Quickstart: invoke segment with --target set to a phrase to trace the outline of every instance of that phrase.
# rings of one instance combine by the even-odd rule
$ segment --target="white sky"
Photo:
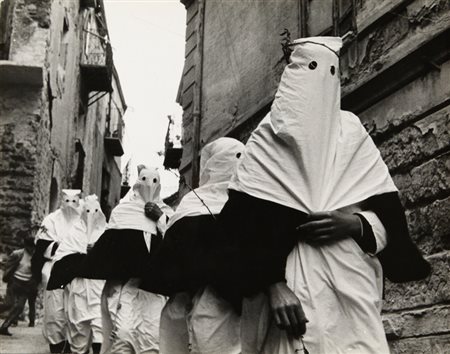
[[[163,198],[178,190],[178,180],[173,174],[164,170],[162,165],[163,157],[158,156],[157,152],[163,150],[168,121],[167,115],[181,121],[182,109],[175,101],[184,63],[185,27],[186,10],[179,0],[104,0],[106,11],[106,18],[113,50],[114,62],[118,71],[128,108],[124,118],[126,124],[124,142],[125,154],[122,158],[122,168],[130,157],[132,161],[132,183],[136,176],[135,172],[137,163],[160,167]]]

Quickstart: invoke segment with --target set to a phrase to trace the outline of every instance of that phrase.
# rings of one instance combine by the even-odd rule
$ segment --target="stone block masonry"
[[[47,0],[3,0],[0,9],[0,151],[0,261],[12,250],[22,246],[22,240],[17,237],[18,230],[29,230],[34,233],[44,217],[58,207],[61,190],[67,188],[82,189],[85,194],[95,193],[100,198],[103,190],[108,190],[110,197],[104,204],[110,209],[118,202],[121,182],[120,158],[104,147],[105,136],[112,137],[113,130],[123,126],[123,116],[126,106],[117,71],[112,67],[106,68],[98,64],[99,72],[112,71],[114,76],[101,76],[103,87],[114,87],[112,91],[98,92],[97,97],[102,97],[95,102],[89,100],[89,84],[98,79],[96,73],[82,74],[81,52],[85,54],[91,35],[84,30],[89,27],[91,32],[102,32],[95,39],[102,38],[108,34],[104,19],[103,1],[97,1],[97,12],[92,8],[84,7],[83,1]],[[121,144],[122,135],[114,136],[115,144]],[[111,103],[116,108],[111,115]],[[100,42],[97,53],[103,48]]]

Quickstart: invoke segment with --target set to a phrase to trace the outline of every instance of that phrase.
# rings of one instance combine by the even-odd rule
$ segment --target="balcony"
[[[81,76],[89,92],[90,91],[101,91],[112,92],[112,87],[111,83],[113,67],[113,58],[111,44],[99,35],[93,32],[85,31],[86,33],[83,49],[80,62]]]
[[[11,61],[5,60],[0,60],[0,86],[4,85],[8,86],[15,85],[23,85],[37,87],[43,87],[43,70],[41,67],[25,65],[18,64]]]
[[[180,165],[183,152],[183,147],[182,149],[180,140],[181,136],[181,127],[176,125],[176,121],[173,117],[169,115],[168,118],[168,125],[165,140],[164,159],[163,166],[167,169],[178,169]]]
[[[97,0],[80,0],[80,4],[82,8],[96,8],[97,6]]]
[[[104,142],[105,147],[108,152],[114,156],[121,156],[125,153],[124,152],[122,144],[122,124],[117,124],[114,128],[110,129],[107,128],[105,133]]]

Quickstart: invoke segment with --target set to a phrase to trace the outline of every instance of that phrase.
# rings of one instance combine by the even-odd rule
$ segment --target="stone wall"
[[[93,93],[86,89],[86,81],[90,79],[80,73],[80,57],[86,35],[86,14],[95,10],[80,7],[81,1],[49,0],[8,0],[8,14],[11,24],[7,37],[11,39],[5,60],[0,63],[0,177],[0,258],[23,242],[16,237],[17,230],[37,227],[46,214],[58,207],[60,191],[65,188],[82,188],[84,193],[101,195],[104,166],[113,174],[106,187],[111,191],[110,207],[117,203],[120,192],[120,157],[116,157],[104,149],[104,138],[112,100],[116,101],[121,110],[120,121],[126,107],[118,76],[112,92],[98,92],[96,97],[104,96],[94,103]],[[100,31],[93,15],[89,26],[92,31]]]
[[[257,110],[262,106],[269,104],[273,98],[285,63],[280,43],[281,39],[279,34],[288,27],[294,36],[298,35],[299,27],[296,0],[275,2],[247,1],[241,3],[222,1],[204,1],[204,27],[198,28],[198,20],[199,16],[198,1],[193,1],[187,8],[187,16],[185,62],[179,96],[179,101],[183,108],[183,155],[180,168],[184,175],[189,174],[190,164],[192,157],[194,129],[193,111],[195,104],[195,86],[201,84],[201,110],[202,114],[200,148],[218,136],[226,135],[250,118],[254,117]],[[203,40],[203,64],[199,64],[198,42]],[[197,82],[200,70],[202,83]]]
[[[51,182],[54,178],[57,194],[63,188],[67,188],[70,182],[70,158],[74,149],[74,130],[71,124],[78,112],[79,80],[79,71],[77,59],[79,31],[76,26],[79,8],[77,2],[15,0],[13,4],[13,14],[11,30],[11,42],[7,60],[17,66],[17,72],[23,71],[26,78],[26,67],[39,67],[42,71],[41,82],[37,85],[31,85],[27,82],[13,82],[5,89],[1,89],[1,97],[4,103],[1,108],[3,134],[1,134],[4,151],[2,155],[2,173],[10,175],[9,188],[0,188],[3,195],[0,213],[8,213],[8,222],[4,224],[6,229],[1,231],[2,238],[1,243],[2,251],[8,251],[21,245],[21,240],[15,239],[15,234],[20,228],[30,229],[38,225],[49,210],[50,190]],[[69,41],[74,44],[70,47],[66,45]],[[69,36],[65,40],[61,39],[63,35]]]
[[[340,1],[337,7],[348,6],[347,20],[336,21],[344,10],[335,19],[329,18],[333,1],[325,2],[318,0],[271,2],[247,1],[243,3],[220,1],[184,1],[187,15],[185,68],[178,99],[183,107],[183,156],[180,173],[190,176],[195,131],[192,108],[196,98],[193,93],[195,85],[201,85],[200,105],[201,109],[200,146],[220,136],[227,135],[246,141],[254,128],[269,110],[284,65],[279,34],[287,27],[295,40],[301,31],[306,35],[348,34],[341,55],[342,107],[357,113],[378,146],[400,191],[402,200],[406,208],[410,233],[433,267],[433,274],[423,281],[399,285],[387,282],[383,314],[386,333],[394,353],[439,353],[450,352],[450,261],[450,71],[450,48],[447,43],[450,33],[450,2],[443,0],[372,0]],[[204,17],[204,32],[198,23],[202,18],[200,10]]]
[[[440,70],[432,71],[407,85],[374,105],[360,115],[363,122],[367,122],[400,191],[403,202],[407,209],[407,218],[411,235],[432,264],[433,272],[431,276],[423,281],[404,285],[386,284],[386,299],[384,308],[385,326],[386,332],[396,353],[424,352],[426,347],[431,352],[450,352],[450,344],[448,336],[450,329],[450,180],[450,88],[448,84],[450,77],[450,61],[445,61]]]
[[[30,228],[33,214],[34,192],[35,177],[38,171],[37,149],[37,133],[41,126],[40,106],[41,98],[41,93],[39,89],[32,88],[14,87],[6,89],[2,87],[0,97],[0,106],[2,110],[2,117],[0,125],[0,215],[2,221],[0,225],[0,232],[2,236],[1,251],[9,251],[18,244],[15,238],[17,230]]]

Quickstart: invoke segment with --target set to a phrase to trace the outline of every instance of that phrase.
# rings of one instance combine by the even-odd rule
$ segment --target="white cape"
[[[40,231],[36,235],[36,241],[41,240],[49,241],[51,242],[44,252],[44,256],[49,260],[53,259],[52,252],[55,243],[60,244],[67,235],[68,232],[79,219],[80,217],[81,208],[72,208],[68,207],[66,208],[60,208],[46,216],[42,222]],[[52,261],[47,261],[42,268],[42,279],[43,287],[46,288],[46,285],[49,279],[52,265]]]
[[[100,222],[96,224],[90,234],[88,235],[86,223],[82,220],[80,218],[70,230],[67,235],[61,243],[56,252],[54,258],[55,262],[70,254],[79,253],[87,253],[87,248],[88,244],[94,244],[104,232],[106,228],[106,221]]]
[[[113,210],[109,219],[108,229],[129,229],[140,230],[152,234],[157,234],[158,223],[146,216],[144,208],[147,202],[152,202],[158,205],[158,206],[166,216],[171,217],[173,210],[162,201],[160,197],[160,180],[159,174],[155,168],[143,168],[139,173],[138,180],[127,194]],[[160,231],[164,233],[166,224],[164,219],[162,223],[164,227],[160,227]]]
[[[219,214],[228,199],[228,185],[231,178],[235,171],[240,158],[244,150],[244,145],[236,139],[224,137],[216,140],[206,145],[202,150],[200,164],[200,187],[190,192],[184,196],[176,210],[175,214],[171,218],[169,222],[168,227],[172,226],[175,222],[185,217],[211,214],[215,215]]]
[[[337,54],[342,43],[339,38],[317,38],[299,39],[291,56],[291,62],[285,69],[269,115],[265,117],[249,139],[242,161],[229,188],[305,212],[329,211],[346,208],[356,210],[358,203],[374,195],[397,191],[377,148],[355,114],[340,111],[340,84],[338,74],[339,62]],[[389,351],[381,319],[382,270],[378,259],[363,252],[351,237],[343,240],[318,247],[299,242],[287,257],[286,270],[287,284],[299,298],[309,322],[303,339],[310,353],[327,354],[346,353],[365,354],[385,353]],[[278,329],[271,323],[267,299],[261,294],[252,299],[246,299],[243,304],[242,329],[243,353],[285,354],[303,351],[301,342],[287,339],[286,332]]]
[[[86,337],[86,343],[77,337],[74,333],[84,330],[84,326],[90,326],[90,323],[85,323],[85,321],[92,320],[92,328],[96,328],[95,333],[96,341],[102,340],[97,326],[101,322],[100,299],[105,281],[82,278],[75,278],[65,287],[65,311],[69,324],[69,332],[70,340],[73,341],[77,338],[76,344],[84,347],[90,341]],[[57,261],[71,254],[81,253],[86,255],[88,245],[92,245],[96,242],[106,229],[106,219],[100,208],[96,196],[87,196],[82,209],[82,216],[69,231],[67,235],[63,240],[55,253],[54,260]],[[71,344],[75,345],[75,341]]]
[[[221,353],[231,354],[240,353],[240,320],[231,307],[226,301],[216,295],[213,290],[207,287],[199,290],[192,300],[189,295],[180,293],[172,297],[162,311],[160,332],[161,348],[162,353]],[[204,146],[202,150],[200,164],[200,187],[185,195],[169,223],[169,227],[182,218],[202,215],[219,214],[228,199],[228,183],[235,170],[245,146],[236,139],[228,138],[220,138]]]
[[[128,229],[141,230],[153,234],[157,234],[157,223],[146,216],[144,210],[145,204],[141,199],[121,200],[120,204],[113,209],[108,225],[108,229]],[[162,202],[157,203],[157,204],[165,214],[170,213],[172,209]]]
[[[159,352],[159,331],[160,315],[166,301],[164,296],[144,291],[138,287],[140,280],[132,278],[125,284],[115,284],[111,282],[106,283],[102,298],[103,337],[102,353],[117,353],[134,352],[138,353],[151,352]],[[108,225],[108,229],[126,229],[141,230],[149,252],[151,248],[151,235],[156,234],[158,229],[164,234],[166,227],[166,218],[171,216],[173,212],[171,208],[162,202],[160,195],[160,176],[155,168],[148,168],[142,165],[138,167],[139,174],[138,179],[129,192],[113,210]],[[154,202],[164,213],[156,223],[146,216],[144,208],[147,202]]]
[[[319,37],[298,40],[296,48],[291,56],[291,62],[285,69],[270,112],[261,122],[249,139],[242,160],[230,185],[230,189],[244,192],[253,196],[287,206],[307,213],[312,212],[336,210],[362,201],[371,196],[397,190],[379,151],[357,117],[351,113],[340,110],[339,59],[329,48],[337,53],[341,45],[341,38]],[[333,66],[335,74],[331,74]]]
[[[64,237],[76,221],[79,220],[80,214],[80,210],[67,208],[66,210],[59,209],[53,212],[46,216],[42,222],[42,226],[40,231],[36,236],[36,240],[43,240],[61,242]]]

